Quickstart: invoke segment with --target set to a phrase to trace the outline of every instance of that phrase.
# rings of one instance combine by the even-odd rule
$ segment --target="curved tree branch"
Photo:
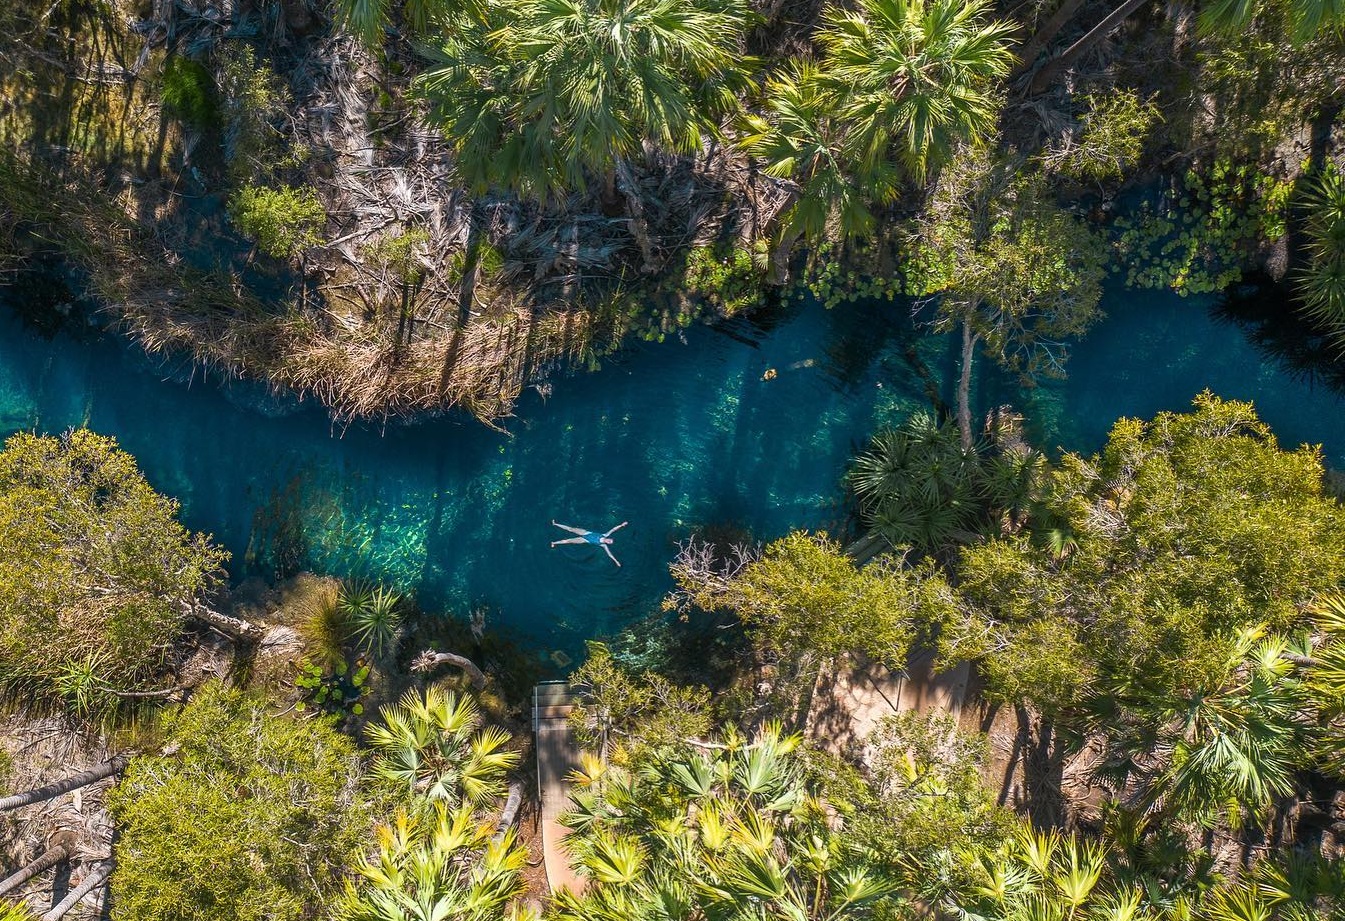
[[[485,675],[469,658],[451,653],[442,653],[429,649],[418,655],[411,665],[411,670],[425,674],[445,663],[459,668],[467,673],[474,688],[478,691],[482,690],[486,686],[487,680]]]

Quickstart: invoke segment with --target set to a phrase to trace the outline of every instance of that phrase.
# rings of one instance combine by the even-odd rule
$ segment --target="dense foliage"
[[[228,918],[240,921],[278,921],[316,917],[338,890],[347,860],[369,833],[370,814],[358,791],[359,763],[352,743],[321,720],[297,720],[273,714],[267,704],[217,683],[201,688],[188,706],[165,721],[167,743],[162,754],[134,758],[110,804],[119,832],[116,848],[117,869],[112,882],[114,919],[177,919]]]
[[[569,717],[580,744],[586,749],[597,753],[603,760],[622,765],[637,761],[649,751],[707,735],[711,728],[710,693],[703,688],[682,687],[665,676],[649,671],[634,675],[618,665],[605,645],[591,641],[587,660],[571,675],[570,684],[579,693],[579,702]]]
[[[787,918],[809,921],[869,918],[880,903],[896,901],[896,884],[872,863],[847,827],[842,804],[827,804],[798,755],[799,737],[782,735],[777,727],[768,727],[752,741],[731,734],[720,743],[672,746],[633,772],[591,761],[583,769],[573,812],[565,819],[573,831],[567,839],[587,884],[581,896],[560,892],[553,915],[560,921],[652,921],[659,918]]]
[[[1004,450],[977,443],[966,449],[958,429],[950,420],[939,424],[930,413],[915,413],[896,428],[875,434],[867,450],[858,456],[847,478],[865,523],[893,547],[910,546],[930,553],[957,542],[976,539],[987,532],[998,533],[1005,523],[1012,524],[1031,504],[1043,460],[1035,451],[1012,448]]]
[[[900,559],[882,558],[861,569],[827,536],[796,532],[767,546],[762,554],[732,579],[701,581],[694,574],[675,572],[693,601],[706,610],[727,609],[737,613],[762,653],[794,660],[811,656],[827,658],[857,649],[878,660],[903,665],[918,624],[937,621],[952,614],[952,599],[948,587],[928,566],[913,570],[902,566]]]
[[[1249,405],[1202,394],[1190,412],[1118,421],[1100,452],[1048,461],[1007,428],[972,417],[972,366],[980,353],[1026,383],[1065,372],[1070,345],[1097,323],[1106,272],[1127,286],[1206,296],[1263,270],[1291,291],[1274,310],[1328,360],[1345,339],[1345,181],[1340,162],[1345,6],[1340,0],[1203,0],[1199,3],[937,0],[334,0],[334,4],[13,2],[0,5],[0,279],[49,264],[147,348],[314,396],[346,420],[466,408],[487,421],[507,416],[521,393],[567,366],[591,366],[633,332],[658,340],[701,317],[734,315],[767,303],[792,276],[827,305],[904,294],[920,327],[961,336],[952,420],[919,413],[874,436],[846,476],[867,547],[890,550],[862,564],[826,535],[796,532],[762,546],[685,543],[672,567],[679,635],[713,631],[714,660],[689,678],[652,653],[635,670],[596,642],[573,678],[573,737],[591,752],[576,775],[569,848],[586,888],[552,898],[554,921],[909,921],[1334,921],[1345,913],[1345,514],[1318,449],[1283,450]],[[58,438],[18,434],[0,451],[0,689],[9,701],[63,711],[88,732],[139,702],[163,703],[108,771],[130,763],[108,800],[116,834],[112,919],[476,921],[529,917],[529,855],[513,829],[528,779],[506,723],[517,716],[404,674],[415,603],[369,581],[321,588],[290,649],[211,646],[259,691],[255,698],[184,669],[186,624],[219,586],[225,554],[189,530],[112,441],[78,430]],[[828,680],[902,669],[923,646],[975,668],[961,717],[906,711],[844,745],[812,708]],[[367,725],[364,700],[386,703]]]
[[[178,503],[153,491],[131,458],[110,439],[79,429],[59,437],[13,435],[0,454],[0,616],[0,688],[23,699],[56,702],[83,716],[102,715],[120,707],[118,692],[158,687],[173,670],[176,645],[191,607],[216,584],[225,555],[208,537],[187,531],[178,521]]]
[[[470,184],[484,189],[494,182],[542,195],[557,189],[582,188],[592,175],[614,177],[647,141],[667,150],[698,151],[704,138],[718,134],[719,119],[736,106],[736,92],[746,84],[735,60],[748,10],[743,0],[676,2],[669,0],[572,0],[566,2],[487,4],[455,21],[454,27],[436,39],[432,66],[418,84],[459,155],[458,167]]]
[[[1049,709],[1081,700],[1097,682],[1143,674],[1156,691],[1172,692],[1220,672],[1241,630],[1258,625],[1281,628],[1298,626],[1314,597],[1338,589],[1345,575],[1345,511],[1324,492],[1321,453],[1310,447],[1284,452],[1249,404],[1222,400],[1205,393],[1188,414],[1162,413],[1150,422],[1120,420],[1102,451],[1091,459],[1067,454],[1052,472],[1032,532],[964,548],[957,566],[968,620],[950,627],[943,641],[959,655],[981,655],[994,694],[1031,701]]]

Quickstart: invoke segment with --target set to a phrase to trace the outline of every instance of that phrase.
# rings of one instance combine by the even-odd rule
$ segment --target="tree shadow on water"
[[[1211,313],[1219,321],[1236,324],[1259,353],[1274,361],[1288,377],[1313,387],[1320,385],[1338,394],[1345,394],[1345,351],[1340,344],[1296,314],[1293,308],[1294,298],[1291,288],[1263,276],[1255,276],[1222,297]]]

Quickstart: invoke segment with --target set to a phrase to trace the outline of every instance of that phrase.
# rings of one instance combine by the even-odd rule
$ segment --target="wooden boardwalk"
[[[569,787],[564,778],[579,765],[579,753],[568,724],[568,716],[573,707],[568,682],[545,682],[535,687],[533,723],[538,772],[538,789],[541,808],[541,829],[544,863],[549,888],[553,893],[564,887],[577,894],[583,890],[583,880],[573,871],[563,841],[568,831],[558,820],[569,808]]]

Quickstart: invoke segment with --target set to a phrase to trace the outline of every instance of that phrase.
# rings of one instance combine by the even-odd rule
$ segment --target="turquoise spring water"
[[[653,610],[670,584],[666,567],[678,541],[700,529],[767,540],[795,527],[842,529],[847,524],[840,480],[848,460],[874,429],[929,404],[930,387],[946,392],[957,360],[951,338],[914,335],[901,308],[851,305],[831,311],[800,306],[763,322],[687,330],[685,340],[633,348],[595,372],[557,382],[551,400],[530,393],[503,435],[466,419],[437,419],[413,425],[335,429],[317,408],[279,405],[251,386],[204,383],[183,368],[147,359],[108,336],[36,335],[0,308],[0,436],[24,429],[54,433],[79,424],[115,437],[136,456],[154,487],[181,500],[187,525],[213,533],[232,553],[231,576],[272,575],[278,567],[371,577],[416,593],[425,608],[462,614],[483,607],[489,624],[542,654],[559,648],[573,654],[583,642]],[[978,380],[981,406],[1011,400],[1027,413],[1038,444],[1085,451],[1097,448],[1116,417],[1183,408],[1200,389],[1254,401],[1285,443],[1324,442],[1330,463],[1345,469],[1345,422],[1336,393],[1288,374],[1255,349],[1237,326],[1212,320],[1207,304],[1165,296],[1125,294],[1108,298],[1108,317],[1075,352],[1068,379],[1024,393],[990,373]],[[548,548],[561,534],[550,519],[600,531],[627,519],[614,544],[619,570],[595,546]]]

